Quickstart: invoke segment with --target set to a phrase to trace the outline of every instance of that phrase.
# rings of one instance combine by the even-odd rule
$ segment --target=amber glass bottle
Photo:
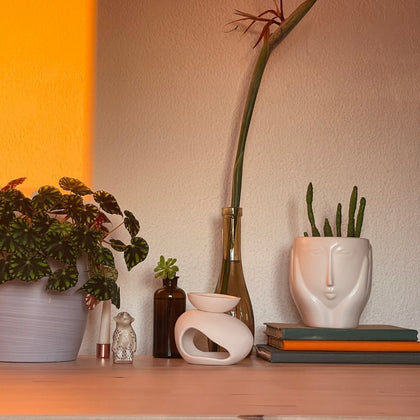
[[[223,229],[222,233],[223,245],[223,256],[222,267],[219,279],[215,289],[216,293],[226,294],[236,296],[241,298],[239,304],[233,309],[229,313],[243,322],[247,325],[254,336],[254,315],[251,301],[245,281],[242,267],[241,250],[241,224],[242,208],[232,208],[228,207],[222,209],[223,221]],[[220,350],[215,343],[210,342],[209,347],[210,351],[216,351]]]
[[[163,279],[163,287],[157,290],[154,295],[154,323],[153,356],[159,358],[177,358],[181,357],[177,349],[174,336],[174,329],[176,321],[181,314],[185,312],[186,306],[186,297],[185,293],[181,288],[177,287],[178,276],[172,279]]]

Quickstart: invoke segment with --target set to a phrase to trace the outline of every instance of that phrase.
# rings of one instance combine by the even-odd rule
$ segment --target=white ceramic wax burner
[[[224,313],[234,308],[238,303],[241,298],[227,295],[212,293],[188,293],[188,297],[191,303],[196,309],[187,311],[178,318],[175,327],[175,337],[177,347],[181,355],[188,363],[208,365],[230,365],[238,362],[247,356],[251,351],[253,344],[253,336],[249,329],[243,322],[232,316]],[[194,343],[194,337],[197,331],[199,331],[212,341],[225,349],[227,351],[217,352],[207,352],[199,350]]]

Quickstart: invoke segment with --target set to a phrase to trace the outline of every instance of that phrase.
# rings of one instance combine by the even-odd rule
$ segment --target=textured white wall
[[[320,0],[271,57],[261,87],[249,135],[245,159],[242,202],[243,210],[243,266],[255,313],[258,343],[264,341],[264,321],[292,322],[299,319],[288,292],[288,261],[292,240],[309,228],[305,210],[305,195],[308,182],[313,181],[315,192],[315,211],[319,221],[333,214],[338,200],[347,205],[353,184],[368,198],[363,235],[371,240],[374,258],[372,295],[362,318],[363,323],[389,323],[420,329],[420,92],[420,2],[416,0]],[[202,2],[187,0],[138,1],[126,0],[122,2],[99,2],[96,136],[94,177],[96,186],[113,192],[124,206],[139,215],[143,235],[151,245],[148,259],[129,274],[121,270],[122,308],[137,318],[134,324],[139,340],[139,354],[150,354],[152,350],[152,313],[153,291],[161,285],[153,276],[153,267],[161,254],[179,258],[180,284],[186,291],[213,291],[221,264],[221,207],[230,204],[230,179],[245,92],[257,52],[252,49],[257,33],[227,32],[225,25],[233,16],[233,9],[260,12],[273,6],[271,1],[217,0]],[[81,353],[93,353],[97,335],[98,310],[91,314]],[[285,0],[286,15],[298,4],[299,0]]]

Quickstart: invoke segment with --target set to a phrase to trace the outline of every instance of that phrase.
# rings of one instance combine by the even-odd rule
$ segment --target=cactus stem
[[[355,235],[355,215],[357,203],[357,199],[358,191],[357,186],[354,186],[352,192],[349,205],[348,222],[347,236],[350,237],[354,237]]]
[[[315,221],[312,204],[313,200],[313,186],[311,182],[310,182],[307,189],[307,193],[306,197],[307,207],[308,217],[311,225],[312,231],[312,235],[317,237],[320,236],[320,232],[316,226]]]
[[[363,196],[360,200],[359,208],[357,216],[355,233],[355,237],[360,237],[361,233],[361,229],[363,224],[364,213],[366,204],[366,200]]]
[[[328,219],[329,218],[325,218],[324,225],[324,236],[327,237],[332,237],[333,235],[332,229]]]
[[[341,237],[342,235],[341,231],[342,219],[342,207],[341,203],[338,203],[337,207],[336,216],[336,233],[337,237]]]

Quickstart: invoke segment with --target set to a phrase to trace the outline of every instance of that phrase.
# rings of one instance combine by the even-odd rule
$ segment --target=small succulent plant
[[[130,270],[146,258],[149,250],[147,242],[138,236],[140,225],[134,214],[127,210],[122,211],[113,195],[101,190],[94,192],[82,182],[74,178],[64,177],[59,180],[59,186],[64,193],[54,186],[46,185],[39,188],[37,193],[28,199],[17,187],[26,179],[21,178],[11,181],[0,190],[0,285],[10,280],[17,279],[27,282],[34,282],[44,277],[48,278],[46,289],[62,292],[73,287],[78,283],[78,272],[76,266],[76,259],[87,254],[88,264],[88,281],[80,288],[88,295],[86,301],[96,301],[111,300],[116,307],[120,307],[120,289],[116,282],[118,273],[115,267],[113,250],[122,253],[127,269]],[[130,242],[126,244],[120,240],[111,238],[120,226],[124,226],[130,237]],[[120,216],[122,220],[118,226],[114,227],[106,214]],[[59,263],[59,268],[52,268],[52,260]]]
[[[360,237],[363,222],[366,203],[365,196],[360,199],[358,212],[356,218],[356,213],[358,194],[358,187],[354,185],[350,199],[348,215],[347,233],[347,237]],[[311,226],[312,236],[317,237],[322,236],[316,225],[313,209],[313,187],[312,183],[309,183],[306,196],[307,210],[308,218]],[[332,227],[327,217],[326,219],[325,217],[323,229],[324,236],[329,237],[335,236],[340,237],[342,236],[342,207],[341,203],[338,203],[336,211],[336,221],[335,225],[336,231],[336,235],[333,235]],[[309,236],[307,232],[304,232],[304,236]]]
[[[159,262],[158,262],[156,267],[154,269],[155,274],[155,278],[161,277],[163,279],[173,279],[177,277],[177,273],[180,269],[175,264],[177,260],[176,258],[169,258],[165,260],[165,256],[160,256]]]

